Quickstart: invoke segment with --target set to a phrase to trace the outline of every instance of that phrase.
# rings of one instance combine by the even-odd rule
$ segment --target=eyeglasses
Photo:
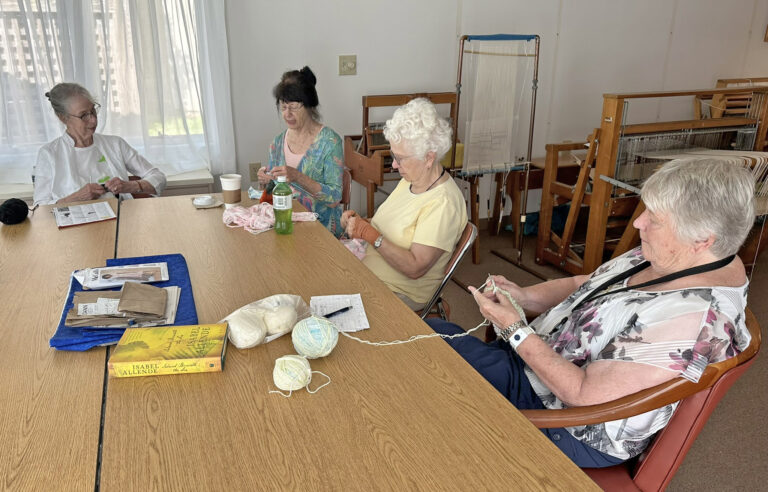
[[[399,156],[394,153],[394,152],[390,151],[390,153],[393,159],[393,161],[395,161],[399,164],[401,164],[406,160],[417,156],[413,155],[405,156]]]
[[[66,114],[69,116],[81,119],[83,121],[87,121],[90,117],[96,118],[101,107],[99,103],[95,103],[91,110],[80,115]]]
[[[279,109],[281,113],[287,111],[292,113],[296,112],[303,107],[303,103],[297,102],[287,103],[281,102],[279,105]]]

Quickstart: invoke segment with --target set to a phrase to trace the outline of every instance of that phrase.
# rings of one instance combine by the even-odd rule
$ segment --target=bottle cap
[[[287,177],[284,175],[280,175],[282,176],[278,176],[277,179],[278,183],[283,183],[287,181]]]

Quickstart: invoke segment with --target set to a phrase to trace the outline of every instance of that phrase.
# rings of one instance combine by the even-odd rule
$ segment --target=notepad
[[[320,316],[333,312],[348,306],[353,306],[349,311],[334,316],[331,321],[336,325],[339,331],[348,332],[354,332],[370,328],[363,304],[360,294],[355,294],[351,295],[312,296],[310,300],[310,309],[313,315]]]

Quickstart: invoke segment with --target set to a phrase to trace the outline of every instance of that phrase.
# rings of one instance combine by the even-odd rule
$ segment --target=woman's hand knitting
[[[347,220],[346,232],[350,238],[357,239],[362,239],[372,245],[381,234],[368,222],[364,219],[358,216],[350,216]]]
[[[470,285],[469,289],[478,305],[481,314],[489,321],[500,328],[504,328],[521,319],[520,315],[510,301],[504,295],[500,295],[495,294],[490,290],[484,293]]]
[[[357,213],[353,210],[347,210],[342,213],[340,221],[342,228],[346,230],[349,218],[357,216]]]

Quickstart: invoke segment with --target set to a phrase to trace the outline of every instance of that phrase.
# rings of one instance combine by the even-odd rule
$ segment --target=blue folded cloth
[[[149,263],[166,262],[168,267],[169,277],[168,281],[151,284],[158,287],[175,286],[180,287],[180,298],[174,325],[189,325],[198,324],[198,320],[188,268],[183,255],[178,254],[151,256],[128,258],[107,259],[106,266],[118,266]],[[82,291],[82,285],[72,276],[69,291],[57,331],[49,342],[50,346],[59,350],[82,351],[98,346],[115,344],[121,337],[126,328],[69,327],[65,326],[66,313],[74,306],[73,300],[75,292]]]

